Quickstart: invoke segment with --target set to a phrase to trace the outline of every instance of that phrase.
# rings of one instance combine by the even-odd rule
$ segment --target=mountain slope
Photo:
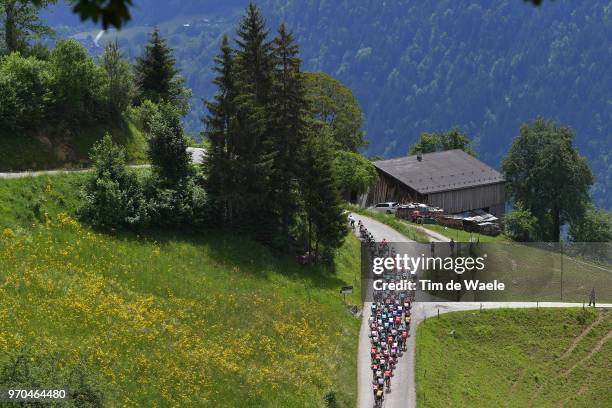
[[[521,124],[541,115],[572,127],[576,131],[578,147],[591,161],[598,181],[593,192],[598,205],[612,208],[612,100],[609,95],[612,84],[612,28],[612,4],[609,0],[545,2],[539,9],[517,0],[491,2],[482,0],[445,0],[425,3],[414,0],[306,1],[266,0],[260,2],[273,28],[283,19],[295,31],[306,70],[322,70],[339,79],[352,89],[365,113],[368,153],[389,156],[404,155],[421,132],[439,130],[458,125],[474,139],[479,157],[497,167]],[[212,94],[210,67],[222,33],[232,32],[246,1],[235,0],[221,5],[211,1],[162,2],[158,0],[138,0],[133,21],[119,38],[131,57],[136,55],[152,25],[158,24],[175,48],[187,82],[194,90],[194,110],[188,121],[191,131],[200,130],[201,98]],[[50,14],[48,21],[57,26],[65,25],[70,17]],[[64,26],[59,32],[67,36],[80,31]],[[97,30],[87,25],[88,35],[94,36]]]

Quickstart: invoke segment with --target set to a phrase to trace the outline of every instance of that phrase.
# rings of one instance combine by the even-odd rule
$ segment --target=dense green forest
[[[293,29],[300,44],[305,71],[324,71],[340,80],[354,92],[365,114],[364,130],[369,143],[366,153],[387,156],[403,155],[422,132],[435,132],[457,126],[475,141],[474,147],[479,158],[497,167],[522,124],[540,115],[570,126],[576,132],[576,145],[590,159],[596,179],[593,189],[596,204],[611,208],[612,168],[612,110],[608,91],[612,86],[610,39],[612,35],[612,2],[605,0],[582,2],[565,1],[546,2],[537,8],[523,1],[448,0],[424,3],[412,0],[364,1],[319,1],[264,0],[259,2],[272,28],[284,19]],[[247,0],[217,1],[175,1],[136,0],[132,20],[121,33],[120,43],[130,58],[136,57],[152,25],[158,25],[176,51],[177,60],[187,84],[194,92],[193,112],[187,117],[187,127],[193,133],[201,132],[200,118],[204,110],[198,100],[213,95],[211,67],[223,33],[232,33]],[[98,51],[93,41],[100,29],[90,24],[80,24],[64,4],[45,12],[45,20],[55,28],[59,36],[75,35],[94,52]],[[113,31],[101,40],[112,38]]]

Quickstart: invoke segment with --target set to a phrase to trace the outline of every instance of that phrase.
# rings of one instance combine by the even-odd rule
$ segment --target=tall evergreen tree
[[[279,237],[288,239],[291,223],[297,210],[296,202],[297,158],[299,149],[304,140],[305,122],[307,103],[303,77],[300,71],[301,61],[298,57],[298,47],[291,33],[282,24],[279,28],[278,34],[273,43],[273,55],[274,61],[273,80],[271,90],[271,105],[270,126],[275,152],[272,168],[272,182],[273,202],[279,218]]]
[[[333,168],[334,149],[331,135],[326,134],[324,127],[315,124],[310,126],[309,135],[300,155],[301,176],[299,180],[301,195],[303,201],[307,223],[307,232],[308,252],[318,257],[322,245],[324,250],[328,252],[332,251],[341,245],[346,234],[346,224],[342,215],[341,200]]]
[[[178,75],[178,71],[175,66],[176,62],[171,48],[166,45],[166,40],[161,37],[158,28],[155,28],[152,33],[149,42],[146,46],[142,55],[138,57],[134,68],[136,83],[139,93],[139,98],[141,101],[148,99],[156,103],[163,101],[169,102],[175,105],[183,114],[186,108],[185,106],[186,90],[182,87],[183,81]]]
[[[236,65],[236,86],[239,91],[234,100],[236,104],[235,138],[233,146],[236,156],[233,168],[236,184],[242,188],[241,224],[255,232],[261,240],[271,242],[274,232],[274,221],[273,210],[268,203],[271,195],[270,176],[273,149],[270,138],[269,119],[270,92],[273,63],[271,52],[271,45],[267,38],[264,18],[258,8],[251,2],[239,26],[237,34]]]
[[[210,145],[203,163],[203,168],[206,175],[206,189],[208,193],[218,221],[232,224],[234,211],[237,207],[239,195],[239,187],[233,177],[234,173],[233,166],[237,165],[236,160],[234,133],[236,109],[234,101],[236,93],[234,53],[229,44],[228,36],[223,36],[220,53],[215,59],[216,66],[212,69],[217,74],[213,82],[217,87],[217,92],[212,101],[206,102],[205,105],[209,113],[203,120],[205,127],[204,135],[208,138]]]

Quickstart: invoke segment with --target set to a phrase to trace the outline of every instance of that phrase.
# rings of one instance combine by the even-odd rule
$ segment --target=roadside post
[[[353,291],[353,286],[343,286],[340,290],[340,294],[342,294],[344,303],[346,306],[346,296],[347,294],[351,294]]]

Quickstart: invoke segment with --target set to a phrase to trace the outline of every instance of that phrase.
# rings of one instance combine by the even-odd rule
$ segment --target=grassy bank
[[[253,241],[218,231],[205,231],[197,236],[163,233],[143,235],[98,233],[78,223],[72,215],[78,202],[77,191],[86,173],[15,180],[0,180],[0,315],[5,329],[0,334],[0,365],[5,366],[18,350],[34,361],[58,362],[50,374],[38,369],[35,374],[44,378],[66,379],[76,367],[82,367],[104,398],[105,406],[323,407],[323,394],[334,390],[340,407],[351,407],[356,405],[356,361],[359,320],[348,313],[337,290],[343,285],[359,286],[359,242],[350,236],[330,267],[301,267],[290,257],[279,257]],[[346,301],[359,304],[359,295],[356,291]]]
[[[470,242],[471,239],[477,239],[481,242],[493,242],[508,241],[509,239],[504,233],[496,236],[491,236],[483,234],[471,233],[464,230],[446,227],[442,225],[434,224],[428,224],[422,225],[405,221],[415,227],[423,227],[445,236],[450,239],[451,238],[458,242]]]
[[[612,312],[575,309],[506,309],[450,313],[422,322],[417,331],[416,375],[418,403],[420,407],[560,407],[597,407],[612,406],[612,395],[609,384],[612,356]]]
[[[48,135],[14,134],[5,134],[0,129],[0,171],[16,171],[53,169],[62,167],[73,168],[83,167],[89,164],[89,153],[94,143],[102,138],[106,132],[111,134],[116,142],[125,148],[130,163],[138,164],[146,162],[146,142],[145,137],[131,121],[125,119],[111,129],[105,126],[98,126],[81,129],[78,133],[72,135],[58,134],[53,134],[61,131],[55,130]]]
[[[428,237],[424,234],[417,231],[409,226],[404,222],[401,221],[393,215],[385,214],[380,212],[374,211],[350,204],[346,203],[345,206],[348,210],[374,219],[394,229],[411,240],[422,243],[429,243]]]

